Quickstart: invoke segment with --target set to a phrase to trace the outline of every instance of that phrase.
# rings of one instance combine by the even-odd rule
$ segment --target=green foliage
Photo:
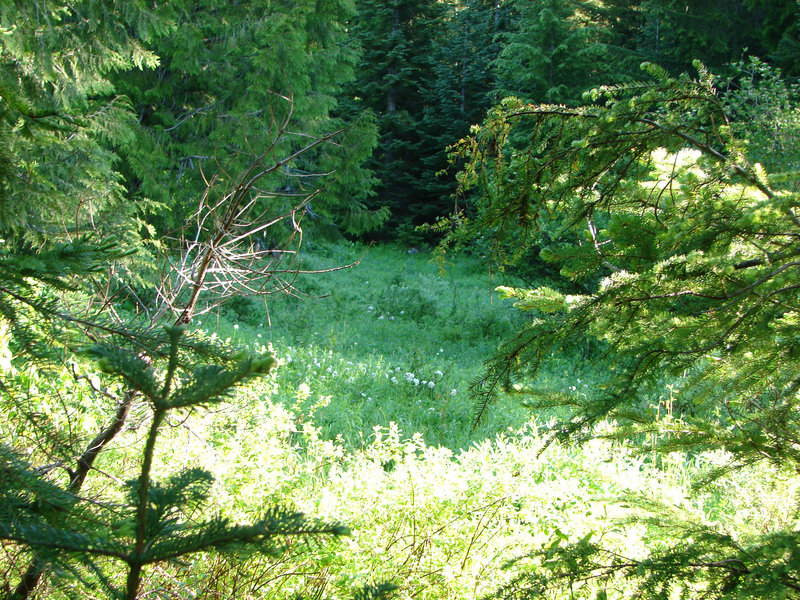
[[[426,3],[404,0],[391,3],[357,2],[358,13],[349,30],[364,50],[354,83],[343,91],[341,111],[347,115],[369,108],[377,118],[379,141],[368,164],[377,179],[376,194],[365,202],[366,207],[391,209],[392,216],[378,237],[401,241],[413,227],[432,223],[469,205],[471,198],[456,194],[452,175],[461,165],[447,166],[444,149],[466,134],[470,126],[480,121],[489,103],[510,95],[527,101],[579,105],[582,93],[594,86],[644,80],[638,66],[644,60],[664,65],[673,75],[690,67],[696,58],[719,69],[749,53],[781,65],[785,72],[794,73],[797,54],[792,33],[797,26],[797,9],[795,1],[731,0],[696,1],[652,0],[478,0]]]
[[[511,4],[516,13],[513,29],[502,35],[503,46],[494,64],[498,83],[496,92],[502,97],[517,96],[531,102],[543,102],[573,104],[579,101],[581,94],[599,81],[608,82],[611,66],[608,50],[602,40],[605,36],[599,25],[593,22],[585,11],[588,3],[569,0],[541,0],[536,2],[518,1]]]
[[[671,0],[396,2],[135,2],[80,0],[73,2],[5,2],[0,9],[0,406],[0,529],[2,590],[11,598],[45,597],[370,598],[407,597],[797,597],[797,361],[797,90],[761,60],[770,60],[796,75],[797,3],[736,0],[679,3]],[[445,146],[464,134],[498,93],[576,105],[581,91],[598,82],[641,80],[629,64],[641,56],[663,59],[672,73],[698,55],[714,66],[740,57],[744,45],[763,58],[736,65],[728,80],[673,78],[651,65],[652,82],[599,89],[583,107],[531,106],[510,98],[453,151],[463,188],[476,194],[453,220],[477,257],[499,256],[502,277],[457,257],[454,272],[437,272],[423,251],[319,247],[299,254],[303,229],[357,235],[380,226],[393,208],[397,239],[411,246],[423,238],[413,226],[451,211],[452,178],[441,177]],[[501,406],[474,430],[465,391],[475,363],[520,326],[476,388]],[[323,299],[311,305],[290,297],[262,307],[243,295],[302,290]],[[296,270],[326,270],[363,259],[360,272],[334,272],[296,288]],[[513,431],[522,419],[516,396],[553,421]],[[203,313],[208,334],[154,324],[191,321]],[[229,296],[235,325],[209,312]],[[578,449],[548,444],[553,436],[589,441]],[[128,309],[147,314],[146,323],[120,325]],[[322,543],[348,533],[339,516],[355,526],[347,544]],[[489,281],[516,307],[495,300]],[[262,343],[268,338],[280,348],[275,359]]]
[[[350,30],[354,40],[363,48],[362,65],[353,81],[344,91],[343,111],[357,112],[369,109],[375,115],[378,128],[378,142],[368,163],[377,180],[374,196],[366,204],[374,208],[388,208],[393,215],[390,225],[394,228],[399,222],[419,211],[431,196],[424,197],[420,179],[426,171],[422,161],[433,152],[441,151],[444,146],[436,148],[423,124],[426,106],[429,102],[436,48],[445,31],[445,4],[412,0],[396,0],[390,3],[368,0],[357,2],[357,13],[352,22]]]
[[[719,69],[749,53],[764,58],[777,58],[783,47],[785,58],[778,58],[784,68],[791,64],[791,29],[796,26],[797,12],[796,3],[786,1],[740,0],[677,1],[673,0],[644,0],[636,3],[640,21],[638,30],[632,37],[641,59],[660,63],[674,73],[690,69],[693,60],[700,59],[708,66]]]
[[[348,78],[356,53],[345,44],[341,21],[350,9],[346,3],[295,3],[295,12],[275,20],[275,7],[230,6],[225,18],[204,19],[215,7],[163,6],[89,1],[65,4],[5,3],[0,11],[2,78],[0,84],[0,160],[3,247],[0,259],[0,310],[4,327],[2,409],[14,420],[4,427],[8,446],[3,449],[4,504],[0,532],[6,554],[4,573],[7,596],[20,600],[35,594],[137,598],[149,565],[167,564],[193,553],[256,551],[283,556],[289,539],[345,534],[343,526],[322,524],[276,502],[242,526],[206,508],[213,476],[203,468],[171,468],[161,479],[153,470],[157,441],[177,413],[185,416],[203,406],[216,406],[249,381],[266,374],[276,362],[269,356],[230,351],[183,333],[182,327],[155,328],[165,314],[136,297],[151,323],[124,326],[112,303],[123,290],[133,291],[153,275],[147,255],[129,258],[147,236],[152,248],[167,248],[174,240],[159,238],[144,218],[150,209],[176,208],[182,226],[197,205],[198,239],[205,219],[215,222],[210,240],[199,240],[216,250],[239,227],[249,236],[285,219],[302,235],[295,213],[304,208],[311,215],[310,196],[324,205],[358,215],[358,193],[352,205],[341,193],[341,184],[368,188],[368,174],[358,169],[373,140],[371,121],[363,119],[345,141],[350,147],[321,151],[343,122],[329,117],[339,85]],[[221,109],[195,129],[174,122],[158,135],[179,129],[188,136],[161,137],[155,153],[145,113],[159,110],[157,95],[141,108],[156,69],[160,85],[151,88],[189,111],[209,105]],[[187,186],[155,188],[167,162],[200,152],[213,155],[221,148],[230,157],[209,184],[200,178]],[[128,442],[142,454],[138,459],[127,456],[106,485],[97,484],[95,468],[114,455],[119,438],[136,431]],[[180,321],[190,322],[214,256],[201,252],[200,268],[187,281],[194,286]],[[317,184],[316,170],[333,171],[349,164],[354,169],[325,191]],[[248,81],[253,93],[231,96],[234,80]],[[72,370],[70,382],[50,382],[63,367]],[[235,38],[241,34],[247,46],[264,49],[254,58]],[[370,217],[362,216],[347,227],[370,226]],[[165,270],[157,292],[171,291]],[[235,139],[251,120],[256,132]],[[282,48],[291,60],[272,61]],[[286,181],[301,181],[298,190],[288,190]],[[93,287],[103,288],[99,298],[86,293]],[[276,67],[259,81],[264,65]],[[262,200],[252,220],[247,210]],[[207,57],[198,48],[212,40]],[[292,111],[304,121],[297,130]],[[168,303],[186,299],[178,292]],[[208,78],[197,77],[208,66]],[[263,207],[265,196],[275,205]]]
[[[800,95],[800,86],[790,83],[782,76],[780,71],[772,68],[757,58],[751,57],[748,62],[734,63],[736,71],[728,84],[727,91],[723,96],[728,112],[732,115],[734,131],[739,138],[745,140],[747,154],[751,161],[761,163],[771,175],[771,181],[779,188],[790,183],[791,173],[800,170],[800,156],[798,152],[800,133],[800,116],[795,105]]]
[[[349,111],[370,110],[376,117],[379,130],[379,141],[368,164],[377,179],[374,197],[369,200],[368,206],[390,208],[392,216],[379,234],[381,238],[417,246],[423,238],[414,227],[431,222],[451,211],[455,189],[453,171],[448,167],[446,147],[467,133],[469,125],[480,120],[489,103],[489,96],[494,84],[489,65],[499,49],[494,37],[505,25],[505,9],[497,2],[484,0],[452,1],[432,3],[415,0],[400,0],[390,3],[368,1],[357,2],[358,12],[350,31],[365,51],[354,82],[343,92],[343,109]]]
[[[500,50],[495,38],[506,25],[506,8],[501,9],[500,3],[483,0],[471,0],[463,3],[453,3],[443,17],[445,29],[439,36],[433,49],[432,70],[425,92],[428,99],[424,107],[419,128],[423,135],[420,147],[422,170],[417,176],[415,199],[403,203],[399,214],[408,213],[413,224],[430,223],[451,212],[456,189],[455,172],[448,163],[446,148],[468,133],[470,125],[480,121],[490,105],[490,97],[494,92],[495,80],[489,66]],[[412,246],[419,242],[402,240],[402,234],[398,231],[396,241]]]
[[[157,439],[166,420],[173,411],[221,402],[234,388],[269,372],[275,362],[271,355],[253,356],[243,352],[219,358],[216,364],[198,366],[183,376],[180,339],[184,328],[170,327],[165,330],[166,365],[162,366],[114,346],[104,345],[90,349],[100,370],[124,380],[126,386],[137,390],[150,413],[149,430],[144,440],[138,477],[127,484],[127,502],[113,502],[114,493],[106,501],[97,496],[90,499],[77,497],[71,487],[65,490],[48,481],[41,472],[8,450],[4,450],[4,491],[6,495],[0,527],[0,537],[30,551],[38,563],[50,565],[52,584],[60,587],[58,568],[93,576],[82,583],[92,587],[91,581],[100,582],[110,597],[137,598],[141,584],[143,567],[177,559],[195,552],[246,550],[277,554],[291,536],[341,535],[348,532],[343,526],[322,524],[305,518],[294,510],[272,506],[251,525],[235,525],[222,517],[197,517],[198,510],[207,501],[213,479],[209,472],[197,467],[171,472],[162,483],[153,478],[152,468]]]
[[[120,245],[130,249],[141,245],[137,206],[127,202],[123,183],[115,168],[120,156],[134,139],[137,121],[127,98],[118,94],[111,80],[120,71],[153,67],[158,59],[141,41],[158,23],[157,16],[135,4],[87,0],[79,2],[48,3],[46,7],[26,2],[5,2],[0,10],[0,72],[0,229],[8,242],[22,237],[36,244],[51,238],[72,240],[88,232],[99,231],[102,237],[113,234]]]
[[[248,344],[258,356],[271,336],[281,367],[206,409],[176,409],[159,430],[153,461],[147,531],[160,550],[193,548],[211,538],[200,536],[199,525],[213,526],[211,536],[223,535],[224,527],[271,518],[275,505],[286,522],[299,512],[327,522],[345,519],[352,534],[342,543],[299,543],[292,538],[275,538],[275,552],[250,551],[237,543],[221,552],[214,548],[143,568],[141,592],[228,599],[251,596],[276,600],[294,596],[342,599],[381,589],[376,580],[395,582],[397,595],[464,598],[488,596],[515,580],[521,593],[530,589],[531,573],[545,575],[549,565],[569,576],[564,564],[590,564],[587,559],[569,558],[570,544],[584,540],[580,548],[599,546],[632,562],[649,564],[647,547],[659,547],[673,539],[675,530],[646,519],[645,500],[665,515],[680,511],[694,527],[727,531],[737,539],[782,528],[794,521],[795,478],[758,464],[737,473],[719,473],[726,465],[726,454],[674,452],[655,459],[648,444],[635,451],[612,440],[594,441],[582,447],[547,446],[547,430],[533,424],[516,432],[526,415],[505,398],[480,429],[471,432],[472,407],[464,390],[483,356],[521,321],[506,303],[490,300],[488,274],[475,259],[452,256],[452,272],[443,276],[425,253],[409,254],[400,248],[372,247],[358,268],[317,276],[308,283],[317,299],[275,298],[269,305],[272,329],[251,320],[267,318],[263,306],[251,300],[237,309],[250,320],[232,325],[224,317],[205,321],[214,334],[179,338],[190,347],[180,353],[182,384],[169,393],[174,399],[197,379],[196,368],[210,362],[235,373],[245,357],[231,347],[222,361],[205,359],[217,345]],[[132,406],[127,427],[103,450],[79,494],[64,493],[64,469],[47,465],[71,465],[102,427],[115,403],[94,389],[124,390],[88,363],[74,374],[33,378],[29,370],[5,371],[5,384],[17,381],[17,400],[39,414],[24,426],[3,420],[4,439],[14,440],[29,497],[9,506],[22,506],[34,492],[72,508],[24,515],[72,534],[73,544],[119,541],[123,552],[135,537],[140,459],[153,406],[142,401]],[[52,558],[57,585],[42,580],[39,597],[105,597],[97,574],[81,569],[81,554],[43,551]],[[547,383],[590,393],[604,372],[589,373],[577,354],[552,364]],[[435,302],[434,314],[412,315],[384,312],[376,302],[390,285],[419,292]],[[317,245],[302,258],[311,269],[349,262],[363,255],[363,249]],[[152,368],[154,396],[163,393],[170,336],[159,329],[149,351],[160,357]],[[14,586],[26,560],[5,546],[4,581]],[[94,558],[113,586],[121,587],[124,563]],[[95,349],[112,366],[136,363],[136,353]],[[615,577],[606,587],[610,598],[632,596],[636,587]],[[566,577],[553,577],[546,592],[559,600],[569,598]],[[574,577],[573,597],[594,597],[597,585]],[[717,477],[698,493],[689,486],[710,472]],[[680,401],[661,392],[661,415]],[[45,453],[49,444],[62,446],[64,455]],[[5,415],[10,398],[3,396]],[[613,433],[604,425],[598,434]]]
[[[118,260],[125,255],[114,242],[97,240],[91,236],[85,235],[66,243],[47,244],[37,249],[27,245],[13,252],[5,243],[0,250],[0,309],[5,331],[9,337],[8,347],[13,353],[26,355],[28,360],[45,365],[60,361],[81,336],[80,329],[91,326],[90,319],[77,317],[66,312],[62,299],[63,295],[80,289],[82,279],[102,273],[108,261]]]
[[[588,336],[602,342],[606,375],[592,393],[540,389],[529,402],[534,409],[564,405],[568,414],[551,427],[559,439],[589,439],[600,419],[614,419],[620,426],[609,436],[634,441],[661,432],[657,442],[661,451],[723,449],[730,451],[730,470],[764,460],[789,471],[796,469],[798,374],[796,366],[797,244],[798,214],[797,173],[785,174],[781,186],[772,187],[768,174],[758,165],[751,165],[717,94],[715,79],[701,68],[697,81],[685,76],[672,80],[658,67],[646,66],[653,84],[601,88],[586,96],[596,104],[573,109],[508,102],[492,111],[484,125],[459,148],[470,161],[461,178],[464,185],[481,193],[480,212],[461,232],[484,235],[489,230],[500,240],[516,239],[522,249],[534,243],[540,229],[557,224],[560,232],[578,234],[578,243],[545,248],[542,256],[560,266],[562,275],[574,281],[604,278],[585,293],[571,296],[544,286],[531,290],[504,289],[521,310],[534,312],[530,324],[504,345],[474,389],[480,399],[479,418],[500,389],[522,388],[549,366],[552,355]],[[729,542],[723,533],[686,546],[677,540],[652,550],[651,559],[628,572],[625,561],[603,567],[608,574],[623,572],[640,582],[645,597],[666,597],[678,590],[703,589],[709,598],[764,596],[796,597],[791,552],[777,565],[769,548],[772,537],[756,535]],[[578,543],[567,549],[568,568],[554,569],[548,577],[585,577],[601,567],[582,562],[603,551]],[[668,381],[680,395],[666,423],[656,418],[651,400]],[[524,146],[514,134],[520,128],[529,136]],[[793,539],[792,530],[783,530],[777,537]]]
[[[418,434],[404,434],[397,423],[375,428],[354,449],[339,440],[328,440],[308,415],[288,407],[290,390],[280,385],[275,399],[284,401],[268,410],[244,399],[238,403],[239,442],[216,440],[215,452],[239,458],[246,472],[235,477],[229,473],[230,496],[223,500],[241,507],[255,503],[276,478],[285,483],[281,495],[294,501],[301,510],[325,518],[342,515],[352,525],[353,537],[333,551],[306,557],[303,566],[330,598],[342,598],[361,583],[352,575],[359,572],[396,582],[399,595],[461,598],[494,597],[498,588],[520,577],[520,586],[534,573],[545,574],[550,566],[564,577],[551,579],[546,596],[557,599],[595,597],[596,580],[566,569],[570,544],[585,548],[597,544],[630,562],[647,562],[649,549],[671,540],[675,533],[646,520],[640,505],[658,506],[663,515],[681,514],[688,534],[726,529],[737,536],[755,531],[768,531],[793,523],[795,514],[790,505],[798,484],[784,486],[770,468],[751,468],[738,476],[725,476],[693,495],[689,485],[707,468],[725,463],[725,455],[673,453],[657,464],[652,458],[609,441],[596,440],[581,447],[547,446],[547,433],[533,425],[478,441],[459,451],[429,444]],[[634,597],[635,586],[617,577],[606,587],[610,598]],[[178,456],[187,451],[209,457],[210,449],[191,442],[191,433],[181,432]],[[274,589],[280,571],[273,571],[274,580],[263,592],[266,598],[281,597]],[[311,379],[311,387],[318,389],[325,384],[320,374]],[[588,564],[590,560],[574,558],[572,564]],[[287,575],[286,588],[298,583]],[[327,353],[315,352],[320,362]]]
[[[157,68],[135,73],[120,73],[115,82],[131,100],[140,124],[124,165],[129,193],[135,198],[150,198],[166,209],[149,217],[162,235],[181,228],[192,216],[208,182],[215,177],[227,186],[265,150],[267,162],[280,161],[308,143],[308,138],[320,139],[336,131],[345,130],[332,143],[322,144],[263,178],[261,190],[276,192],[259,201],[265,222],[296,207],[303,199],[314,195],[314,214],[337,220],[341,218],[345,229],[357,232],[378,226],[385,217],[382,212],[368,213],[363,204],[371,188],[370,173],[360,166],[376,142],[374,126],[370,120],[355,116],[347,122],[333,115],[340,87],[352,78],[358,49],[347,41],[346,23],[354,8],[349,0],[326,2],[307,0],[286,5],[260,2],[220,3],[172,2],[165,8],[171,28],[150,42],[150,47],[161,59]]]

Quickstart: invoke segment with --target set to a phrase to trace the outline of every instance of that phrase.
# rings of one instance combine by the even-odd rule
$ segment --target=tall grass
[[[241,411],[236,418],[237,463],[259,466],[237,476],[236,492],[221,499],[221,504],[249,511],[253,497],[288,499],[303,510],[325,518],[344,518],[355,530],[350,542],[307,558],[316,591],[338,599],[364,580],[389,580],[399,584],[401,598],[477,598],[491,593],[521,572],[535,570],[537,558],[528,552],[582,539],[603,540],[604,546],[632,559],[647,556],[647,546],[670,534],[641,523],[624,498],[638,498],[681,514],[690,526],[722,528],[735,537],[793,519],[785,501],[798,491],[788,478],[784,487],[765,489],[759,471],[719,479],[698,493],[692,486],[726,458],[721,455],[688,456],[679,452],[654,462],[644,449],[633,450],[618,443],[598,441],[579,448],[545,447],[538,425],[513,397],[502,398],[479,428],[472,428],[474,409],[467,388],[497,344],[516,330],[525,316],[495,296],[494,287],[517,282],[491,275],[479,261],[461,256],[444,272],[424,253],[408,253],[397,247],[364,248],[343,245],[318,247],[303,260],[306,270],[324,269],[362,259],[355,268],[318,275],[298,283],[299,296],[273,299],[267,306],[242,302],[218,324],[217,334],[255,345],[271,344],[282,361],[269,390],[262,393],[271,407],[244,429]],[[553,358],[551,369],[536,386],[593,393],[595,365],[578,354]],[[590,591],[551,590],[549,598],[595,597]],[[632,591],[621,581],[608,588],[608,597],[624,598]]]
[[[463,257],[442,271],[425,252],[410,253],[393,246],[365,248],[355,245],[320,246],[303,258],[303,270],[321,270],[360,261],[354,268],[311,276],[296,281],[297,295],[276,297],[267,303],[240,302],[225,316],[236,322],[237,330],[224,321],[212,323],[218,335],[257,344],[271,344],[282,362],[277,384],[287,403],[315,421],[327,437],[341,436],[351,446],[359,446],[372,432],[374,426],[396,422],[405,433],[421,433],[428,443],[457,449],[522,423],[527,415],[515,401],[505,401],[480,428],[473,430],[474,414],[467,387],[476,376],[484,359],[518,326],[521,317],[508,303],[498,300],[493,287],[509,281],[492,276],[478,261]]]

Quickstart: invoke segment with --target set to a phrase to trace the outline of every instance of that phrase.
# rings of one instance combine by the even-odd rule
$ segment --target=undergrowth
[[[765,474],[763,464],[694,488],[705,474],[725,463],[725,453],[688,454],[677,452],[655,459],[644,439],[637,448],[601,438],[578,447],[548,444],[545,413],[532,419],[513,394],[505,397],[476,429],[468,388],[485,358],[522,317],[491,290],[502,282],[470,259],[457,259],[444,273],[423,253],[409,254],[398,247],[370,248],[357,267],[297,281],[298,297],[273,298],[267,306],[243,300],[202,325],[207,335],[261,351],[271,346],[280,363],[273,373],[239,391],[229,402],[166,422],[152,472],[160,478],[201,464],[214,478],[205,511],[237,523],[248,522],[276,503],[320,519],[346,522],[352,535],[330,542],[288,543],[279,554],[248,556],[206,552],[154,569],[143,584],[144,598],[274,600],[295,597],[337,599],[359,597],[359,590],[389,582],[395,586],[394,596],[403,599],[470,599],[492,597],[497,589],[532,577],[567,544],[598,543],[618,557],[641,560],[668,535],[642,520],[634,507],[645,502],[683,515],[687,523],[728,533],[736,541],[752,533],[778,530],[797,518],[787,508],[798,491],[793,478]],[[14,372],[6,356],[2,365],[28,404],[42,414],[56,413],[59,405],[73,407],[64,424],[63,435],[87,441],[102,423],[89,372],[82,380],[65,371],[60,377],[41,377],[33,370]],[[101,454],[85,491],[88,496],[129,477],[147,416],[134,411],[134,418],[110,450]],[[591,394],[594,382],[592,361],[570,355],[553,358],[551,371],[536,385]],[[541,598],[629,598],[632,584],[611,578],[600,590],[589,580],[542,591]],[[304,269],[325,269],[359,260],[362,248],[325,246],[304,257]],[[31,425],[8,419],[2,432],[8,443],[35,454]],[[0,584],[8,589],[20,574],[0,556]],[[669,389],[653,401],[655,415],[668,415]],[[61,598],[60,592],[43,585],[38,598]]]

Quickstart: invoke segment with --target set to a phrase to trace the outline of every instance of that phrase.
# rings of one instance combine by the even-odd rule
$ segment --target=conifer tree
[[[50,237],[63,238],[112,227],[118,239],[136,243],[136,208],[129,205],[115,163],[135,134],[136,120],[128,100],[117,92],[110,79],[116,71],[154,67],[158,58],[142,43],[163,25],[156,13],[140,9],[138,4],[84,0],[77,2],[52,2],[45,6],[23,1],[4,2],[0,10],[0,152],[2,156],[0,226],[5,237],[21,236],[39,242]],[[125,15],[128,20],[109,20],[109,12]]]
[[[369,214],[363,203],[371,188],[370,174],[361,165],[374,144],[374,124],[356,114],[349,123],[333,116],[341,86],[352,79],[358,48],[349,42],[345,24],[353,9],[347,0],[324,2],[305,0],[283,5],[253,1],[232,3],[171,2],[163,9],[169,11],[172,27],[149,45],[161,59],[157,69],[121,73],[115,83],[131,98],[141,126],[124,168],[133,197],[149,198],[162,208],[150,218],[161,234],[177,230],[188,220],[209,179],[224,170],[230,173],[242,172],[262,148],[272,147],[276,157],[285,156],[304,146],[308,136],[319,138],[342,129],[341,139],[319,146],[261,182],[267,189],[284,191],[284,198],[272,197],[273,214],[282,214],[301,196],[317,191],[313,203],[314,214],[337,222],[347,229],[359,232],[380,224],[383,213]],[[279,131],[287,115],[292,115],[288,129]]]
[[[191,553],[238,549],[277,553],[290,536],[312,537],[347,533],[342,525],[317,523],[290,509],[271,507],[260,521],[247,525],[235,524],[216,516],[196,518],[196,511],[206,502],[213,479],[207,470],[194,468],[170,474],[163,482],[153,478],[152,467],[159,434],[169,414],[218,404],[233,392],[235,387],[268,372],[275,362],[271,355],[255,356],[245,353],[216,354],[216,362],[192,365],[185,350],[196,344],[180,343],[185,331],[182,326],[169,326],[162,335],[150,336],[166,364],[114,344],[100,343],[87,349],[101,370],[122,380],[129,391],[138,395],[151,412],[137,478],[126,483],[126,500],[122,505],[95,498],[88,501],[75,493],[79,487],[74,476],[65,490],[57,486],[11,448],[3,446],[2,499],[0,514],[0,539],[17,543],[34,555],[37,569],[71,574],[80,584],[76,587],[100,592],[110,598],[137,599],[146,567],[178,559]],[[24,577],[10,598],[28,598],[31,581]],[[74,588],[76,583],[54,576],[52,583],[57,587]]]
[[[580,94],[600,81],[607,81],[610,68],[608,52],[603,40],[604,34],[598,23],[588,20],[589,15],[582,5],[587,3],[570,0],[520,0],[511,4],[515,14],[510,31],[502,36],[503,46],[495,64],[500,96],[516,96],[529,101],[573,104],[579,100]]]
[[[450,200],[457,189],[453,170],[448,168],[447,147],[468,133],[470,126],[481,121],[490,104],[494,81],[490,65],[497,55],[498,47],[494,42],[499,32],[506,24],[506,19],[499,12],[499,3],[473,0],[462,5],[454,3],[444,17],[446,30],[434,49],[433,71],[428,91],[429,100],[424,109],[420,126],[423,133],[422,158],[422,171],[416,187],[429,199],[409,208],[416,223],[430,223],[452,210]]]
[[[746,148],[734,135],[714,78],[700,66],[699,78],[670,78],[662,68],[646,66],[653,83],[601,88],[592,93],[593,104],[574,108],[509,101],[491,111],[480,131],[459,146],[469,163],[462,175],[462,183],[479,191],[479,212],[461,231],[513,243],[521,253],[547,230],[553,241],[542,250],[542,257],[556,264],[565,278],[583,283],[585,294],[567,294],[545,285],[534,289],[502,288],[502,293],[532,315],[531,323],[504,345],[474,389],[482,412],[503,388],[526,394],[534,411],[558,407],[567,415],[550,427],[554,439],[586,440],[594,435],[594,425],[605,419],[617,424],[606,436],[636,444],[650,438],[656,452],[720,450],[729,453],[729,462],[708,476],[761,465],[760,477],[796,478],[800,463],[798,340],[800,197],[797,192],[798,171],[772,174],[746,160]],[[510,598],[540,597],[547,589],[567,586],[576,597],[605,597],[619,577],[629,579],[640,598],[800,598],[797,569],[800,540],[794,524],[734,536],[720,526],[698,521],[644,498],[627,498],[644,512],[643,521],[656,541],[643,559],[606,551],[601,541],[589,537],[572,544],[557,539],[534,556],[536,566],[499,595]],[[553,355],[573,346],[584,347],[592,339],[601,352],[603,378],[592,392],[542,387],[536,378]],[[666,418],[660,418],[657,400],[668,383],[678,396]],[[529,143],[522,147],[513,132],[523,127]]]
[[[765,51],[761,57],[769,59],[787,75],[797,78],[800,74],[800,35],[800,7],[795,3],[787,1],[771,2],[764,0],[751,0],[748,5],[757,17],[762,25],[755,30],[761,32],[761,38]]]
[[[733,61],[741,60],[745,54],[754,55],[766,60],[772,58],[788,73],[792,68],[792,38],[790,31],[797,20],[797,4],[788,0],[765,1],[759,0],[706,0],[700,1],[642,0],[637,8],[641,19],[640,33],[630,39],[636,41],[640,58],[661,64],[674,74],[690,68],[693,59],[700,59],[707,65],[718,69]]]
[[[370,109],[376,117],[379,131],[378,143],[368,164],[378,181],[369,204],[373,208],[387,207],[393,213],[387,229],[396,229],[402,222],[409,223],[431,203],[436,204],[438,199],[421,184],[427,170],[423,160],[441,151],[434,140],[438,133],[427,131],[425,125],[426,107],[437,102],[432,95],[436,49],[445,38],[447,28],[443,19],[446,4],[425,2],[417,0],[394,0],[390,2],[360,0],[350,30],[355,40],[364,50],[355,81],[342,94],[347,98],[346,112]]]

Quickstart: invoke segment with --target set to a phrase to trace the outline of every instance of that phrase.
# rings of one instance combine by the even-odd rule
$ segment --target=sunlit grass
[[[502,402],[486,422],[473,429],[474,411],[468,389],[486,359],[502,339],[513,331],[521,318],[509,303],[498,300],[493,288],[499,281],[477,262],[463,257],[443,271],[424,252],[409,254],[397,247],[377,247],[366,250],[356,246],[328,247],[303,259],[303,269],[322,269],[363,260],[353,268],[298,280],[297,287],[304,297],[274,297],[268,304],[242,303],[210,327],[222,338],[257,345],[271,344],[282,364],[277,375],[279,397],[318,424],[326,438],[341,436],[352,447],[360,446],[376,426],[397,422],[404,432],[422,434],[428,444],[461,448],[523,422],[528,416],[515,399]]]
[[[535,567],[537,558],[524,558],[531,550],[586,539],[601,540],[606,548],[637,560],[671,535],[640,522],[635,503],[644,501],[684,515],[687,522],[728,531],[740,538],[794,518],[786,508],[797,491],[792,479],[767,489],[759,467],[720,478],[699,491],[693,488],[707,470],[725,461],[720,453],[693,455],[677,452],[653,460],[647,449],[599,439],[578,448],[549,444],[542,427],[549,415],[540,412],[536,420],[518,404],[519,395],[502,398],[479,428],[473,428],[474,406],[468,388],[497,344],[520,325],[522,316],[491,292],[499,282],[468,258],[458,259],[452,271],[443,273],[423,254],[407,255],[399,248],[373,248],[358,267],[314,278],[304,287],[309,297],[274,299],[267,307],[244,303],[215,322],[212,335],[257,348],[271,346],[281,363],[271,380],[249,390],[224,419],[203,425],[216,432],[212,464],[237,466],[219,471],[219,506],[243,518],[275,501],[289,502],[311,515],[345,520],[354,530],[351,540],[302,557],[302,568],[320,578],[331,598],[344,598],[365,581],[389,580],[399,584],[401,598],[474,598],[490,594],[518,573]],[[552,357],[548,371],[535,383],[539,388],[591,395],[596,383],[595,363],[579,354]],[[363,249],[329,247],[305,259],[307,267],[324,268],[353,261]],[[608,598],[625,598],[631,585],[618,580],[609,590]],[[286,575],[286,588],[302,593],[309,583]],[[573,597],[568,589],[547,596],[556,599]],[[184,461],[191,440],[177,446]]]

